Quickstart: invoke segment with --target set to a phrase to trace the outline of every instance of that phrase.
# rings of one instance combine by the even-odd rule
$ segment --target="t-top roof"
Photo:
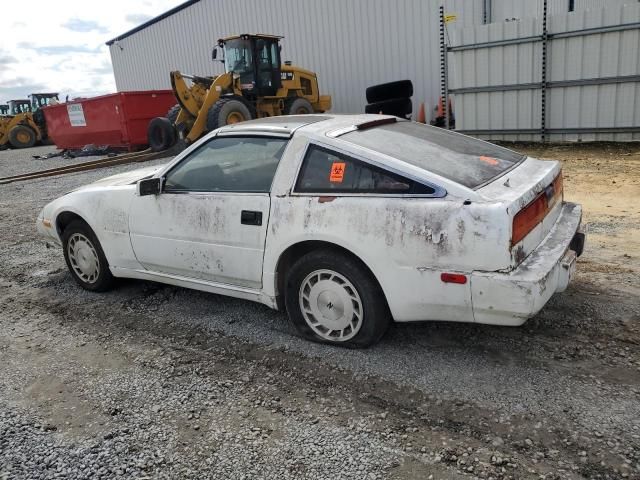
[[[331,116],[323,115],[293,115],[289,116],[281,116],[269,117],[247,121],[222,127],[220,131],[227,133],[232,132],[263,131],[267,131],[292,134],[294,131],[307,125],[331,119]]]

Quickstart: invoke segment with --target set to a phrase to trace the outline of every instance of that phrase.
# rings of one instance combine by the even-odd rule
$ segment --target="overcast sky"
[[[65,96],[90,96],[115,92],[115,85],[109,52],[105,42],[180,4],[184,0],[110,0],[106,1],[68,0],[62,1],[42,0],[2,1],[0,55],[0,104],[12,99],[26,98],[29,93],[49,91],[59,92],[63,101]]]

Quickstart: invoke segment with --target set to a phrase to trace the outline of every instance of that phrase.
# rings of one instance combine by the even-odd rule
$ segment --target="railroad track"
[[[144,162],[173,155],[176,153],[169,150],[158,152],[154,152],[149,149],[140,152],[130,153],[82,163],[44,170],[6,177],[0,177],[0,185],[29,180],[57,176],[72,173],[79,172],[138,162]]]

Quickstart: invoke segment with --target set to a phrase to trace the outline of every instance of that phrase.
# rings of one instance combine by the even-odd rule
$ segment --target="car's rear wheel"
[[[375,344],[384,334],[390,324],[390,314],[381,288],[368,270],[359,261],[341,252],[323,249],[310,252],[296,261],[289,271],[287,277],[285,295],[285,302],[290,321],[302,336],[310,340],[353,348],[363,348]]]
[[[64,230],[62,237],[65,261],[75,281],[86,290],[95,291],[105,291],[111,288],[114,279],[109,269],[109,265],[99,242],[91,228],[81,220],[74,220]]]

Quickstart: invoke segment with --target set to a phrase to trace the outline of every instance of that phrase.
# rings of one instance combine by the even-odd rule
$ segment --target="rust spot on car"
[[[326,203],[334,201],[337,197],[333,196],[320,196],[318,199],[318,203]]]
[[[461,243],[463,241],[466,229],[465,223],[464,220],[460,219],[457,222],[456,230],[457,228],[458,237]]]
[[[515,262],[518,264],[522,262],[526,257],[526,254],[523,245],[519,245],[515,250],[513,253]]]

